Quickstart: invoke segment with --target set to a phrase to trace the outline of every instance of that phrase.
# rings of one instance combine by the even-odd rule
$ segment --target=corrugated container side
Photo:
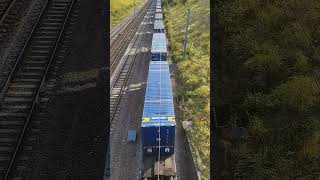
[[[142,143],[143,147],[156,146],[158,146],[159,144],[159,127],[153,126],[149,126],[151,127],[143,127],[141,128],[142,132]],[[175,126],[161,126],[160,129],[160,145],[162,146],[170,145],[174,145],[175,130]]]
[[[164,31],[164,27],[165,29],[164,24],[163,20],[154,20],[154,30],[160,30]]]
[[[152,57],[152,61],[166,61],[167,55],[167,49],[166,38],[164,33],[154,33],[153,36],[152,40],[151,53]]]
[[[154,15],[155,18],[153,19],[158,20],[163,20],[163,14],[161,13],[155,13],[155,17]]]
[[[175,142],[175,119],[173,101],[171,83],[169,68],[168,62],[155,62],[151,61],[149,66],[147,86],[144,102],[143,114],[141,127],[142,141],[142,148],[144,149],[144,153],[151,155],[158,152],[159,148],[159,140],[160,142],[160,146],[164,148],[159,153],[168,154],[173,153],[174,146]],[[160,138],[159,135],[159,126],[160,128]]]

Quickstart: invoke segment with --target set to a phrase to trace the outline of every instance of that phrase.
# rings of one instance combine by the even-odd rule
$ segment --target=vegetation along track
[[[112,76],[116,69],[120,61],[123,54],[126,50],[129,44],[132,39],[132,37],[136,31],[150,6],[151,2],[152,1],[148,1],[138,13],[134,18],[133,21],[128,21],[129,24],[124,27],[126,28],[122,31],[122,35],[115,40],[111,45],[110,56],[110,72],[111,76]]]
[[[134,62],[135,59],[137,55],[141,45],[143,37],[143,35],[141,34],[136,33],[136,35],[133,40],[133,44],[132,47],[128,47],[130,50],[121,69],[120,73],[116,76],[113,84],[111,84],[110,97],[110,122],[113,122],[114,119],[117,114],[119,104],[126,85],[127,85]],[[142,26],[138,26],[138,30],[135,32],[144,32],[147,27],[146,25]]]
[[[32,128],[28,128],[32,114],[38,101],[40,92],[45,83],[45,81],[52,63],[67,22],[69,16],[75,0],[47,0],[31,32],[25,45],[18,58],[0,95],[0,174],[2,179],[6,180],[12,178],[11,173],[15,168],[19,168],[18,165],[17,158],[23,143],[24,149],[28,149],[28,142],[23,139],[27,131],[32,131]]]
[[[121,23],[112,29],[110,33],[110,46],[112,46],[114,41],[115,40],[119,37],[119,33],[120,33],[124,30],[126,29],[127,25],[129,25],[131,21],[135,19],[136,16],[128,16],[128,17],[124,19]],[[139,7],[140,8],[135,11],[140,12],[141,8],[142,10],[144,6],[145,8],[145,3],[143,4]]]

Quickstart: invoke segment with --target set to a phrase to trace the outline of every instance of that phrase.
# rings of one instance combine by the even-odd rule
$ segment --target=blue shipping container
[[[173,102],[171,83],[169,70],[169,66],[168,62],[164,61],[151,61],[149,67],[147,85],[146,93],[145,96],[143,114],[141,127],[142,139],[142,145],[144,153],[152,155],[158,152],[159,148],[159,140],[160,142],[160,146],[163,147],[160,152],[164,154],[172,154],[174,150],[175,128],[175,118]]]
[[[166,61],[167,55],[167,53],[152,53],[152,61]]]
[[[155,18],[153,19],[158,20],[163,20],[163,14],[161,13],[155,13],[155,17],[154,15]]]
[[[152,61],[166,61],[167,52],[167,48],[166,37],[164,33],[153,33],[152,43],[151,50],[152,57]]]
[[[154,33],[163,33],[164,31],[164,24],[163,20],[154,20]]]

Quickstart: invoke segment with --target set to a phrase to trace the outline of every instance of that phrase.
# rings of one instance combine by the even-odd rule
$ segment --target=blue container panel
[[[152,46],[151,49],[151,53],[167,53],[167,46]]]
[[[165,46],[152,46],[151,49],[151,53],[167,53],[167,47]]]
[[[164,24],[163,20],[154,20],[154,29],[157,29],[164,30]]]
[[[147,127],[143,127],[141,128],[142,132],[142,146],[145,147],[154,146],[158,146],[159,144],[159,127],[153,126],[149,126]],[[161,126],[160,129],[160,145],[163,146],[167,146],[174,145],[175,131],[175,126]]]
[[[167,46],[166,41],[166,35],[163,33],[154,33],[153,35],[152,42],[152,46]]]
[[[161,13],[155,13],[155,17],[154,15],[155,19],[156,20],[162,20],[163,18],[163,14]]]
[[[163,52],[167,53],[167,48],[166,37],[164,33],[153,33],[152,43],[151,48],[151,53]]]
[[[167,53],[152,53],[152,61],[166,61],[167,59],[166,60],[167,56]]]
[[[170,76],[169,71],[169,66],[168,62],[164,61],[151,61],[149,67],[147,85],[145,97],[144,102],[143,117],[142,126],[159,126],[159,120],[161,121],[162,125],[166,126],[170,126],[175,125],[174,114],[174,110],[172,92]],[[147,117],[149,119],[143,119]]]
[[[157,156],[159,151],[159,147],[143,147],[143,154],[146,156]],[[160,149],[160,155],[163,156],[170,155],[174,154],[174,146],[162,146]]]

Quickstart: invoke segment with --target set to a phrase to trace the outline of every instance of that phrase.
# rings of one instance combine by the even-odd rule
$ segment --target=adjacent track
[[[16,0],[4,0],[0,1],[0,22],[4,21],[3,20],[9,12],[15,1]]]
[[[28,127],[33,112],[36,106],[39,96],[41,90],[44,85],[56,52],[70,14],[72,8],[74,4],[74,0],[47,0],[36,23],[29,36],[27,41],[16,62],[13,69],[10,74],[2,91],[0,97],[0,176],[5,180],[10,179],[14,168],[18,168],[19,163],[17,159],[29,159],[18,156],[19,153],[22,149],[22,145],[24,150],[33,148],[28,146],[28,141],[24,139],[24,137],[27,131],[33,131],[33,129]]]
[[[114,28],[110,33],[110,46],[112,46],[114,41],[116,40],[119,34],[120,33],[124,30],[126,29],[127,25],[131,24],[129,23],[137,16],[130,16],[128,17],[121,22],[122,23],[115,27]],[[138,12],[143,8],[145,4],[144,4],[137,10],[136,11]]]
[[[134,42],[132,47],[128,47],[131,49],[129,54],[133,54],[134,55],[129,55],[127,56],[119,74],[117,75],[113,84],[111,84],[110,97],[110,122],[113,122],[114,118],[115,118],[122,95],[129,79],[134,62],[140,48],[142,41],[144,35],[138,34],[134,37],[133,42]],[[144,25],[142,30],[140,30],[140,32],[144,32],[147,27],[147,26]]]
[[[135,33],[150,6],[151,2],[152,1],[148,1],[141,9],[137,14],[133,20],[128,22],[129,24],[125,26],[125,28],[122,32],[123,34],[115,40],[113,44],[109,47],[111,47],[110,52],[110,72],[111,76],[112,76],[118,65],[120,61],[122,56],[126,50],[129,44],[132,39],[132,37]]]
[[[25,8],[24,6],[26,1],[28,0],[0,0],[0,32],[6,32],[8,27],[12,24],[18,20],[19,14],[21,12],[21,8]]]

